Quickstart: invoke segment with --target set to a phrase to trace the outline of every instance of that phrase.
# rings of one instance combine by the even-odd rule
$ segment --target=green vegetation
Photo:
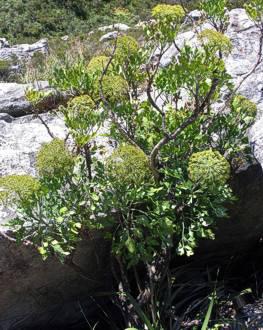
[[[150,16],[151,9],[158,1],[147,0],[143,1],[137,0],[112,0],[108,1],[104,0],[91,1],[79,0],[49,0],[45,1],[39,0],[0,0],[0,6],[1,10],[0,17],[0,33],[1,37],[6,37],[12,42],[19,42],[32,41],[43,37],[56,36],[61,36],[67,34],[74,35],[85,34],[95,27],[116,22],[132,24],[140,19],[144,19]],[[184,1],[186,8],[191,9],[196,8],[199,4],[198,0]],[[239,6],[243,4],[245,0],[232,0],[233,6]],[[162,1],[165,3],[170,1]]]
[[[237,158],[250,161],[250,149],[246,133],[253,122],[256,114],[256,107],[252,102],[238,95],[226,70],[222,53],[230,49],[230,42],[224,35],[226,20],[222,14],[227,2],[223,0],[206,0],[202,2],[208,20],[217,28],[216,32],[205,31],[203,37],[208,40],[196,48],[186,43],[179,48],[178,55],[167,67],[161,67],[159,61],[153,61],[152,55],[158,50],[158,59],[162,59],[168,47],[175,44],[175,36],[185,28],[183,21],[184,8],[178,5],[157,5],[152,11],[156,19],[148,23],[144,30],[144,42],[141,47],[130,37],[121,37],[106,50],[100,50],[99,56],[88,62],[84,56],[72,57],[70,61],[56,65],[48,72],[51,86],[58,91],[66,93],[71,100],[56,110],[65,117],[65,121],[75,145],[72,152],[67,149],[64,141],[56,139],[42,147],[37,157],[38,178],[41,186],[40,190],[33,193],[30,204],[23,204],[23,199],[16,199],[19,212],[10,224],[19,242],[30,240],[38,249],[44,259],[53,255],[72,266],[75,247],[88,231],[101,231],[109,243],[115,287],[114,301],[122,314],[120,330],[131,327],[138,329],[164,330],[176,328],[177,319],[173,311],[177,308],[177,277],[173,275],[172,268],[178,256],[192,256],[201,239],[213,239],[217,220],[227,217],[226,205],[235,201],[229,182],[233,171],[233,160]],[[97,137],[106,137],[118,145],[114,151],[107,150]],[[214,112],[214,107],[227,89],[229,93],[224,106]],[[209,307],[204,326],[210,322],[213,307]],[[27,95],[34,102],[38,102],[38,93],[31,92]]]
[[[69,103],[67,107],[59,109],[64,113],[65,123],[74,139],[75,142],[78,147],[83,147],[95,136],[99,126],[99,124],[102,119],[101,113],[98,110],[95,103],[90,96],[87,95],[75,96]]]
[[[11,175],[4,177],[0,178],[0,201],[4,202],[11,201],[12,203],[17,199],[22,201],[22,203],[23,203],[31,198],[33,194],[38,192],[40,188],[40,184],[37,179],[34,178],[29,175]]]
[[[133,1],[115,0],[109,1],[101,0],[95,1],[73,0],[49,0],[45,1],[37,0],[8,0],[10,1],[0,0],[1,11],[0,18],[0,35],[7,38],[12,41],[17,42],[39,39],[43,37],[70,34],[86,34],[93,28],[101,25],[110,24],[117,21],[130,24],[142,18],[148,17],[149,10],[154,2],[147,0],[143,2],[137,0]]]
[[[160,5],[155,6],[152,11],[152,16],[157,19],[160,20],[167,20],[171,22],[175,22],[181,20],[185,15],[184,9],[183,9],[181,5],[162,5],[158,4]]]
[[[104,55],[100,55],[102,56],[96,56],[91,59],[87,66],[87,69],[90,74],[95,75],[101,75],[108,62],[110,58]]]
[[[230,177],[230,166],[226,159],[217,151],[208,150],[204,151],[195,153],[190,157],[188,169],[189,177],[193,182],[199,183],[204,186],[210,188],[208,187],[213,187],[216,185],[224,185]]]
[[[256,116],[257,112],[257,108],[255,104],[251,101],[246,98],[246,97],[239,95],[238,95],[234,97],[231,104],[232,111],[234,111],[238,112],[247,116],[247,118],[251,118],[251,120],[254,120]]]
[[[10,68],[11,64],[10,61],[4,60],[0,60],[0,81],[3,80],[4,80],[8,79],[10,72]]]
[[[200,40],[203,42],[207,43],[208,46],[213,48],[219,51],[223,54],[228,54],[231,52],[232,46],[231,42],[229,38],[223,34],[214,30],[208,29],[204,29],[199,35]]]
[[[64,141],[57,139],[53,139],[50,143],[44,144],[38,154],[37,158],[37,162],[36,164],[39,174],[44,177],[62,176],[66,174],[67,172],[71,170],[74,164],[74,158],[69,152],[65,146]]]
[[[131,185],[134,186],[140,186],[144,182],[150,181],[152,174],[149,165],[148,159],[144,152],[133,146],[129,145],[123,145],[115,150],[112,154],[107,160],[106,165],[106,169],[107,173],[113,182],[117,186],[127,187]]]
[[[125,36],[120,36],[117,40],[115,55],[115,59],[120,63],[125,61],[127,57],[132,57],[136,55],[139,50],[139,46],[136,40],[130,36],[124,35]]]

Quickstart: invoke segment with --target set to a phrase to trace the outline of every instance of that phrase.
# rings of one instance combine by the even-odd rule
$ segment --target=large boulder
[[[116,30],[125,32],[129,30],[131,28],[127,25],[122,23],[114,23],[114,24],[106,26],[100,27],[99,26],[98,31],[104,32],[108,30]]]
[[[3,48],[9,48],[10,47],[9,43],[6,38],[0,38],[0,49]]]
[[[9,44],[5,38],[1,38],[0,41],[0,60],[3,60],[12,61],[15,59],[23,60],[28,59],[38,52],[45,54],[48,52],[48,44],[47,39],[42,39],[35,43],[31,44],[21,44],[17,45],[9,46]]]
[[[30,103],[26,100],[25,95],[26,90],[32,88],[40,90],[44,90],[48,89],[48,82],[39,82],[36,84],[28,84],[6,83],[0,83],[0,113],[6,113],[14,117],[24,116],[28,114],[32,113],[32,107]]]
[[[1,292],[0,299],[0,330],[22,330],[35,329],[39,330],[54,329],[65,329],[84,321],[84,315],[89,319],[91,315],[97,307],[92,296],[101,292],[110,291],[111,285],[109,265],[108,246],[99,236],[93,234],[88,240],[81,242],[73,259],[74,267],[63,265],[54,258],[51,258],[44,262],[36,250],[29,246],[22,246],[18,247],[16,243],[0,236],[0,288]],[[103,300],[99,303],[103,304]]]

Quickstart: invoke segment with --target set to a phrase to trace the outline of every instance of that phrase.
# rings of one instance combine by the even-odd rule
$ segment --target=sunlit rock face
[[[16,59],[21,60],[27,59],[31,57],[37,52],[44,53],[45,55],[48,51],[48,44],[47,39],[42,39],[32,44],[22,44],[10,46],[8,42],[5,38],[0,38],[0,60],[12,60]]]
[[[0,83],[0,114],[3,113],[9,114],[13,117],[25,116],[32,113],[32,107],[30,103],[26,99],[25,94],[28,89],[33,88],[39,90],[48,90],[48,82],[43,81],[32,84],[28,84],[8,83]]]
[[[48,142],[52,139],[47,130],[40,120],[32,115],[18,118],[13,118],[10,116],[0,114],[0,177],[11,173],[14,174],[30,174],[35,175],[34,158],[35,153],[38,151],[42,144]],[[42,114],[41,117],[46,122],[54,136],[60,138],[64,138],[66,134],[66,129],[63,120],[57,117],[46,114]]]

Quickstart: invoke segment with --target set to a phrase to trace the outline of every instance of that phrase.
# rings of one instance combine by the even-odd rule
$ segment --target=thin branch
[[[39,119],[46,129],[51,138],[54,139],[55,137],[53,133],[51,131],[48,125],[41,116],[41,115],[37,113],[35,114],[36,118],[37,118]]]

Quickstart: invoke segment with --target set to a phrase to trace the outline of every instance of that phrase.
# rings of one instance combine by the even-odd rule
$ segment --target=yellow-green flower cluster
[[[107,173],[111,179],[114,185],[123,187],[131,185],[135,186],[139,186],[144,182],[149,182],[152,177],[152,173],[149,166],[149,161],[147,157],[143,151],[131,145],[123,145],[116,149],[112,154],[107,160],[106,165]]]
[[[137,41],[132,37],[127,35],[124,35],[117,38],[117,42],[115,54],[115,58],[118,62],[122,62],[126,60],[128,58],[136,55],[139,49],[139,45]]]
[[[92,75],[98,75],[102,74],[103,70],[106,68],[107,64],[108,63],[110,58],[104,55],[99,55],[101,56],[96,56],[91,59],[87,66],[87,68],[88,72]]]
[[[182,6],[180,5],[175,5],[161,4],[157,4],[152,10],[152,14],[153,18],[160,20],[167,19],[165,20],[174,21],[176,22],[179,21],[185,16],[185,12]]]
[[[219,32],[214,30],[209,29],[205,29],[198,36],[201,41],[205,43],[209,46],[217,51],[218,50],[225,54],[229,54],[231,52],[232,48],[232,44],[229,38],[222,33]]]
[[[109,102],[113,104],[116,104],[125,101],[128,97],[128,85],[126,81],[120,76],[105,76],[102,81],[102,91],[104,96],[107,100]]]
[[[64,144],[64,141],[56,138],[49,143],[43,144],[43,145],[37,155],[36,165],[40,176],[45,177],[59,176],[61,177],[68,173],[73,168],[74,164],[74,157],[69,151]]]
[[[17,198],[23,201],[25,200],[25,201],[29,199],[32,194],[37,192],[40,188],[40,182],[35,178],[29,175],[9,175],[4,177],[0,178],[0,202],[5,202],[9,200],[17,199]]]
[[[217,151],[209,150],[200,152],[194,153],[190,158],[188,166],[188,173],[189,177],[192,181],[208,188],[213,187],[219,185],[224,185],[230,177],[230,166],[227,160]]]
[[[257,113],[257,108],[256,104],[251,101],[245,97],[241,95],[236,95],[233,100],[231,105],[232,111],[235,111],[242,114],[245,114],[250,117],[255,118]]]
[[[85,110],[95,109],[95,104],[91,97],[87,95],[80,95],[82,96],[77,96],[70,100],[69,104],[68,102],[68,107],[71,108],[77,109],[77,111],[81,112],[85,112]]]

